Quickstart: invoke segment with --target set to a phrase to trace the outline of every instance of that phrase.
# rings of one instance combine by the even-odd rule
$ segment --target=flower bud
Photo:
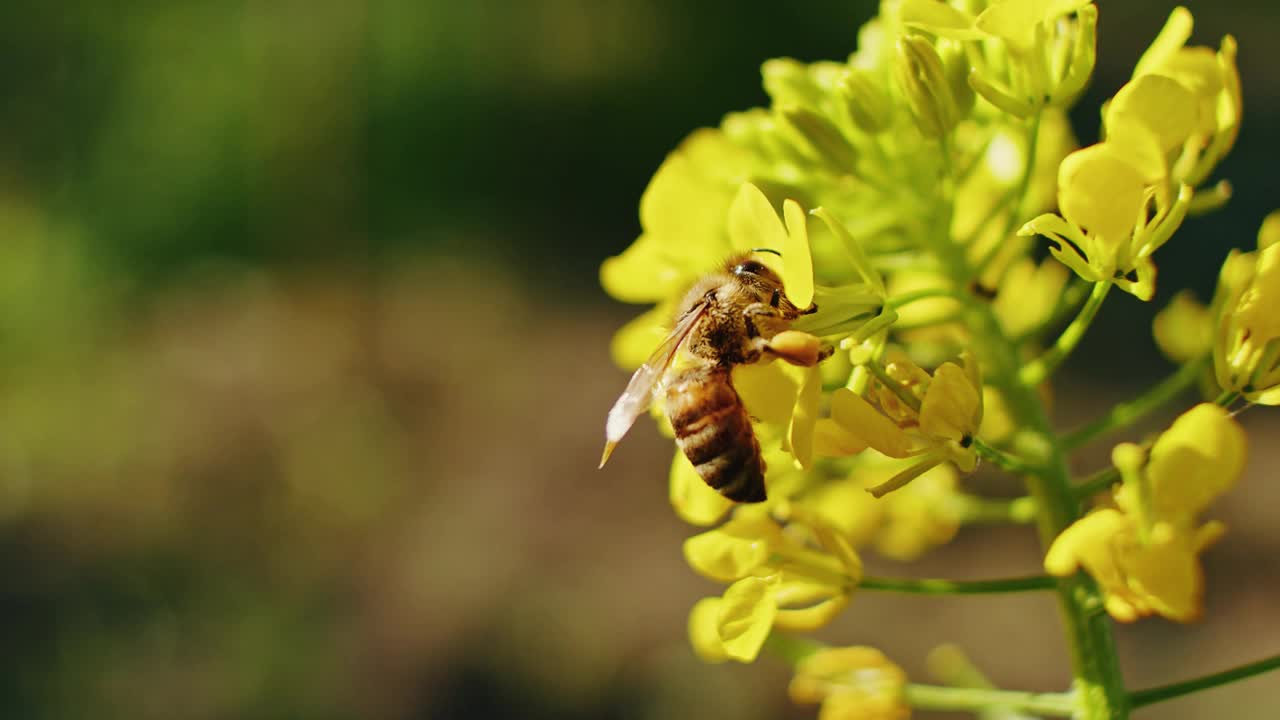
[[[859,129],[871,134],[879,133],[888,127],[892,121],[892,106],[886,92],[866,72],[854,70],[845,77],[841,86],[850,118]]]
[[[968,82],[968,76],[972,68],[962,44],[956,41],[943,38],[939,42],[939,53],[953,98],[955,102],[958,119],[968,116],[974,106],[975,98],[975,92]]]
[[[925,136],[939,137],[951,131],[959,121],[960,113],[941,59],[933,45],[924,37],[912,35],[899,36],[896,46],[895,78],[906,99],[919,128]]]
[[[838,173],[849,173],[853,168],[855,157],[854,149],[839,129],[826,118],[808,110],[793,106],[785,108],[780,111],[785,123],[803,138],[822,162]]]
[[[1246,399],[1260,404],[1280,405],[1280,315],[1274,310],[1280,303],[1280,247],[1270,236],[1274,229],[1276,213],[1272,213],[1259,234],[1259,250],[1247,253],[1232,252],[1224,263],[1214,304],[1218,314],[1218,331],[1214,350],[1215,372],[1222,389],[1242,393]]]
[[[1053,91],[1052,104],[1065,108],[1070,106],[1084,89],[1093,72],[1096,61],[1097,19],[1098,13],[1096,5],[1089,4],[1079,10],[1071,57],[1061,81]]]

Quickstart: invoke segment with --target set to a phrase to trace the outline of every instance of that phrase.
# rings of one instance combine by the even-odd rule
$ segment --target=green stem
[[[790,665],[794,666],[808,656],[828,646],[818,641],[807,638],[781,633],[775,630],[769,634],[765,641],[764,649]]]
[[[952,290],[945,288],[924,288],[888,298],[886,305],[890,308],[895,310],[914,302],[925,299],[940,298],[955,298],[955,294]]]
[[[1156,409],[1171,401],[1187,388],[1194,384],[1208,362],[1207,357],[1197,359],[1184,364],[1175,372],[1134,399],[1117,405],[1106,414],[1094,421],[1068,433],[1061,438],[1060,443],[1064,450],[1075,449],[1100,436],[1128,427]]]
[[[1047,378],[1065,360],[1078,344],[1093,321],[1112,285],[1106,282],[1099,282],[1094,285],[1092,292],[1078,315],[1064,330],[1052,347],[1037,359],[1026,365],[1020,370],[1019,379],[1024,385],[1037,385]]]
[[[1003,469],[1012,473],[1023,474],[1034,472],[1038,470],[1033,464],[1024,459],[993,447],[977,438],[972,438],[971,446],[979,456],[997,465]]]
[[[1039,471],[1025,475],[1029,493],[1039,509],[1037,527],[1042,547],[1047,548],[1060,533],[1080,516],[1080,505],[1070,483],[1065,455],[1058,443],[1035,385],[1020,375],[1021,359],[1017,345],[1004,333],[989,304],[973,297],[966,304],[966,323],[974,335],[974,345],[988,350],[984,355],[986,380],[1003,392],[1009,410],[1021,432],[1020,447],[1034,448],[1039,455]],[[1057,580],[1059,606],[1071,652],[1071,666],[1079,696],[1078,715],[1083,720],[1124,720],[1128,715],[1128,696],[1124,686],[1108,615],[1096,611],[1103,603],[1103,597],[1095,582],[1083,572]],[[973,275],[961,249],[949,240],[946,230],[950,225],[950,216],[938,217],[934,252],[958,288]],[[1102,300],[1091,297],[1091,317]],[[1105,295],[1106,290],[1095,289],[1095,295]]]
[[[1034,499],[1030,497],[1021,497],[1013,499],[996,499],[967,495],[963,495],[958,498],[960,510],[961,522],[965,524],[1027,524],[1035,522],[1037,509]]]
[[[986,380],[1003,393],[1011,418],[1020,429],[1019,446],[1024,455],[1031,454],[1038,471],[1024,475],[1029,492],[1038,507],[1037,528],[1042,546],[1046,550],[1056,537],[1080,516],[1080,505],[1071,487],[1065,454],[1058,443],[1036,385],[1052,369],[1050,363],[1036,364],[1033,372],[1022,375],[1022,360],[1018,345],[1005,334],[989,303],[975,297],[965,296],[965,321],[973,336],[972,346],[984,349],[982,358]],[[1125,720],[1128,716],[1128,698],[1118,660],[1109,616],[1096,610],[1103,605],[1103,597],[1095,582],[1083,572],[1056,581],[1059,607],[1071,653],[1071,664],[1078,701],[1074,714],[1082,720]],[[954,189],[944,182],[938,190],[943,206],[926,231],[925,240],[955,288],[967,287],[976,270],[967,261],[964,248],[953,241],[950,235],[954,212]],[[1110,286],[1095,289],[1081,314],[1088,317],[1072,322],[1070,336],[1059,341],[1058,363],[1079,340]],[[1036,158],[1027,157],[1030,166]]]
[[[1224,408],[1228,408],[1238,400],[1239,400],[1241,396],[1240,392],[1225,390],[1214,400],[1214,403]]]
[[[1220,672],[1189,680],[1133,692],[1130,697],[1131,706],[1136,708],[1237,681],[1280,668],[1280,654],[1258,661]]]
[[[985,580],[904,579],[894,578],[863,577],[858,584],[859,590],[874,590],[918,594],[941,595],[995,594],[1030,591],[1051,590],[1057,588],[1057,579],[1047,576],[1028,576],[1022,577]]]
[[[1040,693],[980,688],[955,688],[911,683],[904,686],[904,699],[914,708],[926,710],[960,711],[975,712],[993,708],[1012,710],[1040,716],[1067,717],[1074,715],[1078,708],[1075,695],[1068,693]]]
[[[1054,308],[1050,316],[1038,325],[1021,333],[1013,338],[1015,344],[1020,346],[1031,340],[1037,338],[1047,328],[1057,326],[1071,316],[1073,312],[1078,312],[1078,307],[1084,302],[1092,288],[1092,284],[1083,281],[1076,278],[1065,288],[1059,301]]]
[[[1085,500],[1115,484],[1121,477],[1119,469],[1113,466],[1103,469],[1076,485],[1073,489],[1075,496],[1080,500]]]

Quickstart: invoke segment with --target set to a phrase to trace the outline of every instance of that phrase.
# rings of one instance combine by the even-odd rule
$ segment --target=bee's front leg
[[[763,355],[773,356],[797,366],[812,366],[832,355],[835,349],[829,344],[810,334],[787,329],[790,322],[779,309],[763,303],[753,303],[743,310],[749,339],[748,361],[753,361]]]

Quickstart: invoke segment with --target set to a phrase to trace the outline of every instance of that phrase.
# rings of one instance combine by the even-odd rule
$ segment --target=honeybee
[[[719,270],[697,281],[682,299],[672,331],[634,375],[608,414],[605,446],[600,468],[640,414],[646,412],[656,392],[664,392],[665,410],[674,430],[677,443],[702,479],[732,501],[747,503],[761,502],[767,498],[764,477],[766,467],[748,414],[731,380],[732,367],[777,357],[797,365],[811,366],[831,355],[832,347],[823,344],[816,352],[796,352],[796,348],[772,343],[798,317],[817,311],[816,304],[800,310],[786,297],[781,278],[772,270],[746,253],[730,257]],[[673,369],[673,361],[683,349],[694,362],[687,368]]]

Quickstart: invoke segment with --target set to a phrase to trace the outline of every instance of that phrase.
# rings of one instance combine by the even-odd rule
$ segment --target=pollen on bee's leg
[[[818,337],[799,331],[788,330],[777,334],[769,342],[766,348],[770,353],[792,364],[807,367],[812,366],[831,355],[834,349],[821,341]]]

